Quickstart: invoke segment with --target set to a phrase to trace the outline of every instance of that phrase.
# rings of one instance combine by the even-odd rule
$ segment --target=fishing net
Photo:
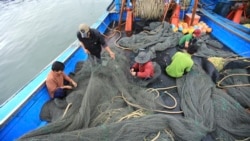
[[[147,24],[143,29],[145,29],[141,32],[137,34],[135,34],[130,37],[126,37],[122,38],[118,41],[118,45],[122,46],[124,48],[132,50],[135,52],[138,52],[138,50],[143,49],[147,49],[151,48],[156,51],[163,51],[169,48],[176,47],[174,46],[178,45],[179,39],[181,38],[182,34],[178,32],[173,32],[170,24],[166,22],[150,22],[148,26]]]
[[[250,114],[244,109],[249,108],[250,93],[249,86],[244,86],[241,84],[249,84],[248,77],[240,75],[231,77],[228,79],[222,79],[230,74],[238,73],[247,75],[249,72],[247,68],[248,62],[243,62],[242,68],[235,67],[243,61],[238,59],[239,63],[232,63],[228,62],[222,72],[217,70],[214,66],[206,57],[200,56],[193,56],[195,64],[190,72],[186,74],[181,78],[175,79],[166,75],[164,70],[167,64],[171,63],[171,58],[176,51],[177,40],[181,37],[179,33],[175,33],[170,30],[168,24],[153,23],[144,28],[149,30],[147,32],[143,31],[130,37],[123,37],[118,42],[119,47],[114,43],[109,43],[111,48],[116,54],[116,59],[112,61],[106,52],[102,53],[102,62],[90,58],[86,61],[78,63],[72,77],[78,84],[77,88],[69,92],[69,95],[63,100],[53,100],[46,103],[42,109],[41,118],[50,122],[48,124],[28,133],[19,139],[23,141],[28,140],[96,140],[109,140],[122,141],[141,140],[188,141],[223,140],[227,141],[242,140],[250,138]],[[154,80],[142,86],[133,78],[129,72],[130,67],[134,62],[134,58],[141,50],[151,54],[151,58],[158,68],[159,72]],[[226,54],[228,50],[220,50],[213,56]],[[237,85],[242,87],[224,87],[229,85]],[[216,74],[221,76],[213,79],[212,75]]]

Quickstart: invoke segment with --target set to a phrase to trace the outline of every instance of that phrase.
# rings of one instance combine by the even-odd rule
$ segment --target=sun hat
[[[193,33],[196,37],[200,37],[201,35],[201,30],[199,29],[195,29]]]
[[[89,33],[90,27],[86,24],[84,23],[79,25],[79,30],[81,34],[82,38],[88,37],[87,36],[88,31]]]
[[[140,52],[135,58],[135,61],[138,63],[142,64],[148,62],[150,59],[150,55],[148,53],[144,52]]]

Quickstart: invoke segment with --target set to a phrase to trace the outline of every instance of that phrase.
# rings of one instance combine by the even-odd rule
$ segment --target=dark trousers
[[[62,98],[66,97],[66,92],[61,88],[57,88],[54,94],[54,98],[64,99]]]
[[[184,47],[184,43],[183,45],[177,45],[177,51],[183,51]]]
[[[100,65],[102,61],[101,60],[101,53],[94,53],[96,54],[91,54],[90,56],[93,61],[99,63]]]
[[[99,53],[91,53],[91,55],[97,57],[95,58],[101,59],[101,52],[97,52]]]
[[[58,88],[57,88],[54,94],[54,98],[57,98],[62,99],[66,97],[67,96],[66,92],[67,90],[66,89]],[[68,81],[64,80],[64,85],[69,85],[70,83]]]

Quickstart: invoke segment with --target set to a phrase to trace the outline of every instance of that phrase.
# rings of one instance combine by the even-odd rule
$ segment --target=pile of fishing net
[[[84,62],[79,62],[76,67],[73,78],[78,83],[78,87],[70,92],[64,101],[53,100],[44,105],[42,111],[52,114],[49,116],[45,116],[41,112],[42,117],[50,123],[45,126],[29,132],[18,140],[94,140],[96,141],[103,140],[129,141],[134,140],[150,140],[155,141],[159,140],[170,141],[176,140],[183,141],[220,140],[230,141],[239,140],[246,140],[250,138],[250,115],[246,110],[250,105],[250,87],[242,84],[249,84],[248,73],[249,75],[248,64],[246,60],[241,67],[237,67],[243,62],[230,64],[230,62],[220,71],[216,70],[220,74],[219,81],[213,81],[206,68],[216,71],[215,67],[200,55],[194,58],[195,64],[190,72],[186,74],[181,78],[176,79],[168,77],[164,72],[165,64],[171,62],[171,58],[176,51],[175,46],[179,37],[178,33],[174,33],[170,30],[162,29],[158,26],[167,27],[166,23],[155,27],[147,32],[143,31],[141,33],[128,37],[121,38],[120,43],[128,40],[128,48],[138,46],[134,44],[142,45],[135,52],[121,49],[116,47],[114,43],[109,45],[116,54],[116,60],[111,60],[106,53],[102,54],[102,64],[98,63],[90,58]],[[129,72],[130,67],[134,61],[134,58],[139,51],[146,51],[151,54],[152,60],[161,66],[162,70],[158,78],[144,86],[138,85]],[[224,77],[235,73],[239,74],[226,78]],[[167,48],[163,49],[164,43],[168,44]],[[219,54],[222,54],[228,51],[221,50]],[[172,42],[165,39],[171,38]],[[57,114],[55,109],[60,109]],[[175,39],[169,35],[175,35]],[[154,30],[162,31],[160,33]],[[145,48],[142,44],[146,44]]]

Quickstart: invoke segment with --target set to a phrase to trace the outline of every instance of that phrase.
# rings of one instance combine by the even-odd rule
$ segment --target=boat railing
[[[14,116],[14,114],[18,112],[29,99],[34,95],[35,95],[38,90],[43,86],[44,86],[46,78],[51,68],[52,63],[56,60],[58,61],[65,62],[75,53],[80,46],[78,40],[76,40],[66,49],[56,58],[52,61],[32,79],[27,83],[20,89],[2,104],[0,106],[0,127],[2,127],[10,118]],[[90,27],[93,28],[97,29],[102,33],[103,33],[107,30],[107,26],[109,25],[112,20],[112,14],[107,11],[100,17],[96,23],[95,23]],[[65,72],[68,73],[70,72]]]
[[[45,83],[46,78],[51,68],[52,63],[56,60],[63,62],[67,61],[67,60],[79,47],[79,45],[77,41],[74,41],[71,45],[56,58],[52,61],[32,79],[27,83],[20,89],[2,104],[0,106],[0,113],[6,113],[0,115],[0,126],[1,126],[14,114],[34,95]]]

